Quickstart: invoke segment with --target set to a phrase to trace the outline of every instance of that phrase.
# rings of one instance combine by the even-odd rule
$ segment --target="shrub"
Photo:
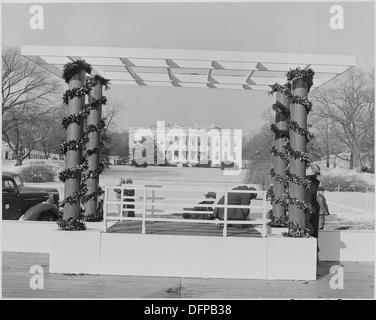
[[[372,168],[368,168],[367,166],[362,166],[361,171],[367,173],[373,173],[374,175],[375,171],[374,173],[374,168],[370,167]]]
[[[354,176],[332,175],[326,176],[320,176],[319,179],[323,188],[327,191],[338,191],[339,187],[339,191],[356,192],[365,192],[367,191],[374,192],[374,186],[369,184],[360,178]]]
[[[41,183],[44,182],[53,182],[55,177],[55,173],[53,168],[51,166],[44,164],[36,164],[21,169],[20,174],[24,181],[25,182]]]

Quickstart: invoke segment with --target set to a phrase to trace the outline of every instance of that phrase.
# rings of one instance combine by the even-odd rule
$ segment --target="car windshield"
[[[19,175],[15,175],[14,177],[15,183],[16,181],[17,186],[23,186],[23,181],[22,179]]]

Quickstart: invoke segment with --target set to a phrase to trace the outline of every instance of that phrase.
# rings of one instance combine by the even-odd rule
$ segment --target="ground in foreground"
[[[2,295],[4,299],[18,298],[27,299],[73,299],[77,298],[92,299],[108,298],[129,299],[265,299],[374,299],[374,262],[319,262],[316,281],[280,281],[258,280],[222,279],[182,278],[170,277],[113,276],[58,274],[49,273],[49,254],[31,253],[3,252],[2,281]],[[35,274],[30,272],[31,266],[40,266],[43,270],[43,289],[31,290],[30,281]],[[332,266],[341,266],[344,274],[343,289],[333,289],[333,283],[338,283],[335,278],[339,273],[331,273]]]

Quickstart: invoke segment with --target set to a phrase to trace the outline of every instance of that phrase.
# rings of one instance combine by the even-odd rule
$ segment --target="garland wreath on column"
[[[95,170],[89,170],[88,157],[94,154],[98,154],[104,146],[101,141],[100,146],[90,149],[86,149],[83,154],[81,163],[72,168],[68,168],[59,172],[59,180],[64,183],[69,179],[76,179],[81,177],[80,189],[67,197],[59,204],[61,208],[67,203],[72,205],[80,202],[80,208],[76,219],[70,218],[66,221],[61,217],[57,222],[59,229],[73,231],[81,230],[85,230],[86,228],[84,221],[94,221],[99,213],[90,213],[84,217],[85,211],[82,204],[103,194],[102,190],[88,194],[88,190],[86,182],[89,178],[97,178],[104,170],[105,165],[101,162]],[[90,94],[92,90],[98,83],[104,86],[107,91],[109,80],[97,75],[96,75],[87,79],[85,85],[79,88],[74,88],[70,90],[66,90],[63,96],[63,101],[67,106],[70,99]],[[70,150],[78,150],[85,147],[89,140],[89,133],[94,132],[98,132],[105,127],[105,123],[102,118],[98,126],[92,124],[85,127],[81,138],[67,141],[61,144],[60,153],[65,155]],[[81,111],[63,118],[62,123],[63,128],[66,129],[72,124],[78,124],[89,116],[91,110],[98,109],[101,105],[105,105],[107,101],[106,96],[85,105]],[[91,74],[92,67],[82,59],[65,65],[63,71],[63,77],[68,85],[72,78],[83,70],[87,73]]]
[[[283,175],[278,174],[271,168],[270,175],[272,179],[284,185],[286,193],[283,198],[272,195],[271,199],[272,203],[279,204],[285,207],[287,213],[289,205],[293,205],[307,213],[312,213],[312,208],[311,204],[290,196],[288,190],[290,181],[303,186],[308,190],[310,186],[310,181],[290,172],[289,163],[289,159],[293,158],[309,165],[312,161],[308,156],[306,152],[301,152],[293,149],[290,144],[289,130],[279,130],[276,125],[272,123],[271,129],[276,135],[276,136],[285,140],[284,147],[287,153],[280,152],[273,146],[271,150],[272,155],[283,159],[286,163],[286,168]],[[308,92],[313,84],[314,71],[312,69],[304,70],[298,69],[292,69],[286,74],[288,82],[284,85],[276,84],[270,86],[272,90],[268,94],[272,95],[276,92],[284,94],[290,103],[303,105],[306,109],[308,114],[312,109],[312,104],[307,97],[303,97],[291,94],[291,83],[294,78],[302,78],[307,82]],[[290,221],[286,216],[278,218],[274,216],[271,209],[268,213],[269,225],[273,226],[288,227],[290,231],[282,233],[283,236],[290,237],[309,237],[309,229],[305,228],[294,222]],[[288,128],[296,133],[305,137],[307,143],[312,140],[313,134],[304,128],[300,127],[297,122],[291,120],[289,110],[283,106],[276,103],[271,108],[277,113],[283,113],[287,119],[286,123]]]

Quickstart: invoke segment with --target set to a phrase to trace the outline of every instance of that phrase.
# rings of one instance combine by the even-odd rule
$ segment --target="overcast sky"
[[[26,45],[97,46],[147,48],[214,50],[352,55],[356,56],[357,66],[367,71],[374,68],[375,11],[373,2],[254,2],[241,2],[139,3],[42,3],[45,24],[43,30],[32,30],[29,25],[31,15],[29,11],[33,3],[2,3],[2,44],[17,46]],[[155,124],[159,120],[182,125],[209,125],[213,123],[218,126],[229,129],[243,129],[245,134],[258,130],[263,124],[262,113],[272,106],[275,98],[268,96],[266,92],[181,88],[120,86],[114,85],[105,94],[109,98],[120,102],[124,107],[117,118],[117,130],[125,129],[130,126],[147,126]],[[329,23],[331,17],[330,8],[334,4],[341,5],[344,10],[344,30],[331,30]]]

